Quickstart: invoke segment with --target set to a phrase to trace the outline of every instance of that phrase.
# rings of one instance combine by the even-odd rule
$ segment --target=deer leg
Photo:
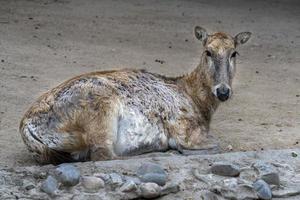
[[[197,149],[178,149],[179,152],[183,155],[203,155],[212,154],[216,154],[221,152],[221,149],[219,145],[217,144],[215,145],[209,145],[205,147]]]
[[[206,134],[204,135],[200,133],[201,132],[197,130],[192,133],[189,138],[188,142],[182,142],[182,140],[177,140],[173,138],[169,139],[169,149],[174,149],[176,150],[183,155],[201,155],[212,154],[216,154],[221,152],[221,150],[220,146],[215,138],[210,135]]]

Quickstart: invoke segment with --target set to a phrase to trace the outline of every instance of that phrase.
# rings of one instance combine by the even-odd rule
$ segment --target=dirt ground
[[[196,25],[201,25],[209,31],[223,31],[235,34],[241,31],[251,31],[254,35],[250,41],[239,49],[238,70],[234,85],[234,96],[232,100],[221,105],[214,117],[210,130],[220,141],[223,148],[232,145],[234,151],[257,150],[299,147],[300,133],[300,2],[296,0],[275,1],[240,1],[236,0],[226,1],[197,0],[133,1],[109,0],[105,1],[89,0],[45,0],[9,1],[1,0],[0,15],[0,166],[29,165],[34,163],[26,149],[18,132],[19,122],[24,112],[39,95],[72,76],[91,71],[128,67],[133,68],[144,68],[154,72],[175,76],[190,72],[198,63],[202,49],[200,42],[194,38],[192,29]],[[163,65],[155,60],[162,60]]]

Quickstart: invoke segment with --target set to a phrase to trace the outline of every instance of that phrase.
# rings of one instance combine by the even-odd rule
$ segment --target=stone
[[[157,184],[161,186],[165,185],[167,181],[167,174],[163,168],[159,165],[152,163],[144,163],[138,168],[137,173],[137,174],[141,180],[141,181],[146,183],[148,182],[152,182]]]
[[[160,186],[155,183],[142,183],[140,186],[140,188],[141,196],[146,199],[152,199],[160,196],[161,192],[161,190]]]
[[[239,176],[240,172],[240,168],[237,166],[230,163],[224,162],[217,162],[213,164],[211,168],[211,172],[214,174],[222,176],[230,176],[232,177]]]
[[[137,187],[137,186],[133,180],[127,180],[122,186],[120,189],[121,192],[129,192],[136,191]]]
[[[228,145],[226,149],[229,151],[232,151],[233,149],[232,145]]]
[[[152,163],[145,163],[143,164],[139,167],[137,171],[137,175],[141,176],[142,175],[150,173],[164,174],[165,176],[166,174],[165,170],[160,166],[160,165]]]
[[[149,174],[145,174],[140,177],[141,181],[145,183],[150,182],[156,183],[157,184],[161,186],[165,185],[167,181],[167,176],[165,174],[151,173],[147,173]]]
[[[124,176],[125,183],[127,181],[133,181],[136,185],[140,185],[141,184],[141,180],[137,177]]]
[[[297,157],[299,155],[294,151],[291,153],[292,157]]]
[[[275,185],[279,186],[280,184],[279,174],[274,166],[268,163],[262,161],[258,161],[252,165],[258,171],[260,179],[261,179],[268,183],[268,184]]]
[[[26,180],[24,180],[23,183],[23,188],[27,190],[33,190],[31,189],[35,188],[35,184],[33,182]]]
[[[105,185],[104,181],[100,178],[91,176],[85,176],[81,178],[81,182],[83,187],[85,188],[86,192],[98,192],[101,187],[102,189]]]
[[[274,185],[280,186],[278,185],[280,185],[280,181],[279,176],[277,172],[269,172],[271,173],[266,173],[261,175],[260,178],[269,184]]]
[[[252,182],[256,181],[258,178],[258,173],[252,168],[244,168],[243,170],[242,168],[239,176],[239,178],[247,181]]]
[[[235,178],[227,178],[229,179],[224,179],[223,182],[223,186],[232,190],[235,190],[233,189],[237,188],[238,184],[238,180]]]
[[[123,183],[122,177],[118,174],[116,173],[111,173],[110,175],[109,173],[110,179],[110,183],[114,186],[121,186]]]
[[[42,191],[50,195],[51,196],[55,195],[57,194],[58,186],[58,181],[53,177],[52,176],[48,176],[46,180],[41,184],[41,191]]]
[[[94,176],[100,178],[106,183],[110,181],[110,175],[109,174],[101,173],[97,173],[95,174],[94,175]]]
[[[57,178],[63,185],[68,186],[74,186],[78,184],[79,182],[80,176],[80,172],[74,165],[70,164],[62,164],[57,168],[55,169],[54,173]]]
[[[257,193],[258,197],[264,200],[268,200],[272,199],[272,193],[270,187],[264,180],[260,179],[258,180],[257,181],[253,183],[253,187],[254,189]]]

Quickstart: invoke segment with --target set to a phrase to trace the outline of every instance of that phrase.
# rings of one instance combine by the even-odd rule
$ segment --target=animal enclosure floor
[[[76,75],[91,71],[121,68],[144,68],[150,71],[172,76],[176,76],[192,71],[198,63],[202,49],[201,43],[194,38],[193,29],[194,25],[201,25],[209,31],[225,31],[233,35],[241,31],[249,31],[253,33],[252,39],[238,50],[240,54],[237,65],[237,73],[234,83],[234,96],[232,100],[221,105],[214,116],[211,126],[211,133],[218,138],[224,151],[230,144],[233,151],[238,151],[300,147],[300,22],[300,4],[299,0],[275,1],[241,1],[237,0],[227,1],[196,0],[184,1],[177,0],[155,1],[144,0],[140,1],[55,0],[2,1],[0,11],[0,160],[2,166],[23,165],[30,165],[34,163],[24,145],[18,131],[19,122],[24,112],[39,95],[63,81]]]

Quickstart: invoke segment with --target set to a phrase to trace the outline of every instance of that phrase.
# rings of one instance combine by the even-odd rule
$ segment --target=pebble
[[[91,176],[85,176],[81,178],[81,181],[83,186],[86,190],[88,192],[97,192],[99,189],[104,187],[105,185],[104,181],[100,178]]]
[[[152,182],[157,184],[161,186],[165,185],[167,181],[167,174],[163,168],[159,165],[152,163],[144,163],[139,167],[137,171],[137,175],[140,177],[141,181],[145,183]]]
[[[228,145],[227,148],[228,151],[232,151],[233,149],[232,145]]]
[[[140,176],[142,182],[146,183],[151,182],[155,183],[161,186],[164,186],[166,184],[167,180],[167,176],[163,174],[153,173],[150,173]]]
[[[223,180],[223,185],[227,188],[229,188],[233,190],[235,188],[237,188],[238,184],[238,180],[235,178],[231,178]]]
[[[245,168],[241,170],[239,177],[239,178],[247,181],[252,182],[256,181],[258,179],[258,175],[256,171],[249,167],[250,168]]]
[[[58,179],[63,185],[68,186],[74,186],[78,184],[79,182],[80,176],[80,172],[76,167],[71,164],[62,164],[57,168],[56,168],[54,173]]]
[[[275,167],[270,164],[267,163],[262,161],[257,161],[257,162],[253,164],[253,166],[259,173],[260,178],[269,184],[274,185],[280,185],[280,182],[279,175]]]
[[[141,184],[141,180],[140,179],[136,177],[124,176],[124,180],[127,182],[128,181],[133,181],[136,185],[140,185]]]
[[[133,180],[127,180],[122,186],[120,189],[121,192],[128,192],[135,191],[137,188],[137,186]]]
[[[155,198],[159,196],[160,196],[161,192],[161,190],[160,186],[155,183],[142,183],[140,186],[141,195],[143,198],[150,199]]]
[[[213,164],[211,168],[211,172],[214,174],[224,176],[229,176],[234,177],[239,175],[240,173],[240,168],[237,166],[230,163],[224,162],[217,162]]]
[[[108,176],[110,176],[110,183],[115,186],[121,186],[123,183],[122,177],[118,174],[116,173],[112,173]]]
[[[297,157],[299,155],[297,153],[293,151],[292,154],[291,152],[292,157]]]
[[[52,196],[57,194],[58,186],[58,182],[54,177],[50,176],[48,176],[46,180],[42,183],[41,188],[42,191]]]
[[[101,173],[97,173],[93,175],[100,178],[103,180],[104,180],[105,183],[109,182],[110,178],[110,175],[109,174]]]
[[[257,193],[258,197],[264,200],[268,200],[272,199],[272,193],[270,187],[264,180],[260,179],[258,180],[257,181],[253,183],[253,187],[254,189]]]
[[[35,184],[29,181],[25,180],[23,182],[23,186],[26,190],[30,190],[34,188],[35,188]]]
[[[142,164],[138,169],[137,172],[138,175],[143,175],[149,173],[165,174],[166,174],[165,170],[159,165],[158,164],[150,163],[146,163]]]

